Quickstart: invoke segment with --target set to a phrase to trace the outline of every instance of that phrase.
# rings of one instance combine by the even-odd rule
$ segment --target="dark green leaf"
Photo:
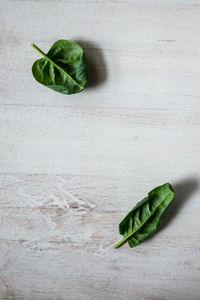
[[[128,214],[119,225],[119,232],[123,237],[123,239],[113,247],[117,248],[127,241],[128,241],[130,247],[134,247],[141,243],[144,240],[153,234],[158,228],[162,221],[167,208],[170,203],[174,198],[174,194],[171,184],[167,183],[163,185],[158,187],[149,192],[148,196],[138,203]]]
[[[83,90],[87,84],[88,78],[88,67],[86,57],[84,53],[82,48],[77,44],[73,42],[65,40],[59,40],[53,44],[48,53],[46,54],[39,49],[36,45],[32,44],[32,46],[44,57],[34,62],[32,67],[32,71],[33,75],[37,81],[46,86],[58,92],[65,94],[72,94],[77,93]]]

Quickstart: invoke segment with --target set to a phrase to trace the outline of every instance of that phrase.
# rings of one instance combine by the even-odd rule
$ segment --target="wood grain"
[[[121,1],[63,0],[52,1],[2,0],[0,6],[0,201],[0,299],[56,299],[79,300],[110,299],[157,300],[199,300],[200,290],[200,204],[199,175],[200,163],[199,155],[200,143],[200,56],[199,51],[200,17],[200,6],[197,0],[172,1],[146,0]],[[40,56],[29,46],[33,42],[46,52],[53,42],[61,38],[77,41],[85,50],[90,64],[90,80],[88,88],[78,95],[64,96],[40,85],[32,78],[31,65]],[[119,240],[118,225],[127,212],[153,188],[166,182],[172,182],[176,196],[161,230],[154,236],[132,250],[126,245],[116,250],[112,246]]]

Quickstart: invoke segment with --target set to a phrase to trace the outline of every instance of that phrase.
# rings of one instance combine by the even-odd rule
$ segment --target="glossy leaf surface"
[[[32,72],[35,79],[42,84],[58,92],[65,94],[74,94],[79,92],[83,90],[87,84],[88,78],[88,66],[86,58],[82,48],[77,44],[73,42],[65,40],[60,40],[55,42],[47,54],[40,50],[36,45],[32,44],[33,48],[37,50],[44,57],[34,62],[32,68]]]
[[[158,228],[162,221],[168,206],[174,198],[174,194],[171,184],[167,183],[163,185],[158,187],[149,192],[148,196],[138,203],[127,215],[119,225],[119,233],[124,237],[121,241],[114,246],[117,248],[127,241],[128,241],[130,247],[134,247],[141,243],[144,240],[153,234]]]

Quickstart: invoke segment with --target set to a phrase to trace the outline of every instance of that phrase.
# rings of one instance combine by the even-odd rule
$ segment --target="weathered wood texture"
[[[199,181],[200,160],[199,156],[200,142],[200,1],[182,1],[135,1],[73,1],[21,1],[1,0],[0,5],[0,223],[0,299],[62,299],[72,300],[117,299],[121,300],[200,299],[200,198]],[[71,96],[64,96],[42,86],[35,81],[31,73],[32,62],[40,56],[29,46],[33,42],[46,52],[54,41],[61,38],[79,42],[85,48],[90,64],[90,84],[83,93]],[[164,225],[155,236],[134,249],[130,249],[127,244],[116,250],[112,246],[119,240],[118,224],[127,212],[154,187],[167,181],[171,182],[175,189],[176,197]]]

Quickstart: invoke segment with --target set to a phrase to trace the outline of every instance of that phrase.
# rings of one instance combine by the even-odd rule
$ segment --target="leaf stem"
[[[126,241],[128,237],[123,238],[121,241],[119,241],[114,247],[115,249],[119,247]]]
[[[43,56],[51,63],[61,72],[63,73],[69,78],[77,85],[82,89],[84,89],[84,87],[82,86],[77,82],[67,73],[58,65],[52,60],[40,49],[34,44],[31,44],[32,47]]]
[[[31,44],[32,47],[42,55],[46,58],[48,59],[48,58],[45,53],[34,44]]]

